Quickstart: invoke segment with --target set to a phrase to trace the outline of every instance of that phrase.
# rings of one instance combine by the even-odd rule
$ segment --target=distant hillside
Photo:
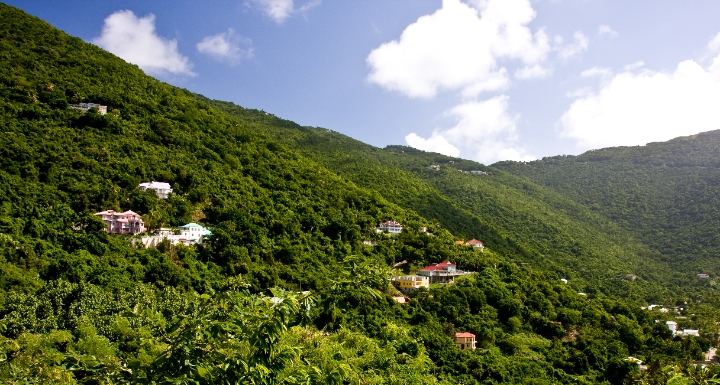
[[[697,273],[710,273],[716,278],[720,272],[720,231],[720,131],[712,131],[661,143],[651,143],[645,146],[608,148],[585,153],[579,156],[558,156],[527,163],[506,162],[495,164],[495,167],[526,178],[551,189],[614,221],[626,232],[641,240],[658,255],[657,261],[666,263],[692,277]]]
[[[552,190],[497,168],[489,167],[474,162],[421,151],[409,147],[395,146],[379,149],[327,129],[304,127],[255,110],[250,110],[225,102],[214,101],[199,97],[273,137],[333,171],[359,185],[376,191],[391,202],[413,210],[466,238],[476,237],[520,262],[555,270],[562,275],[586,279],[609,292],[644,296],[648,293],[639,287],[640,281],[632,283],[622,279],[627,275],[637,275],[642,281],[667,285],[683,282],[682,276],[673,272],[660,260],[660,254],[626,232],[611,220]],[[483,176],[457,170],[489,172]],[[440,170],[428,169],[431,164],[439,164]]]

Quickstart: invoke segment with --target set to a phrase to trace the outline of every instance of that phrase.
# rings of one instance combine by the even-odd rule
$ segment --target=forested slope
[[[573,274],[566,260],[546,258],[553,270],[517,263],[518,258],[537,259],[539,245],[529,241],[531,231],[544,231],[540,216],[516,222],[516,231],[487,222],[430,182],[438,174],[422,175],[428,154],[417,154],[409,164],[401,154],[386,151],[389,175],[402,179],[391,193],[353,178],[320,156],[311,158],[268,135],[285,122],[256,111],[249,119],[228,115],[191,94],[148,77],[136,67],[16,9],[0,4],[0,355],[1,383],[286,384],[370,384],[619,383],[641,379],[661,382],[681,371],[686,375],[698,374],[687,363],[700,357],[716,339],[713,308],[687,298],[695,314],[680,325],[703,329],[702,337],[673,338],[661,321],[675,316],[641,310],[637,304],[596,290],[581,296],[571,275],[568,286],[557,272]],[[204,245],[143,248],[127,236],[107,234],[94,212],[107,209],[137,211],[151,228],[199,222],[214,232]],[[476,273],[451,284],[414,292],[408,304],[400,305],[390,297],[398,292],[388,285],[391,264],[405,260],[405,272],[447,258]],[[175,192],[166,200],[137,188],[137,183],[155,179],[170,182]],[[468,223],[454,226],[443,210],[418,214],[420,198],[426,195]],[[374,233],[376,223],[391,218],[405,224],[403,233],[393,238]],[[453,243],[458,236],[488,236],[490,246],[483,253]],[[459,330],[477,335],[478,350],[460,350],[451,339]],[[68,103],[91,102],[108,105],[108,115],[69,109]],[[648,361],[651,370],[641,374],[629,354]],[[629,287],[645,290],[648,280]],[[552,254],[555,238],[544,243]],[[518,232],[523,222],[537,224]],[[364,239],[378,242],[374,247],[363,245]],[[417,231],[426,224],[432,235]],[[496,216],[522,213],[517,209]],[[362,175],[376,176],[378,168]]]
[[[715,276],[719,275],[720,236],[717,230],[720,224],[720,131],[713,131],[660,143],[651,143],[644,146],[610,148],[587,152],[581,155],[552,157],[528,163],[503,162],[494,166],[541,184],[611,219],[657,252],[659,262],[666,262],[692,279],[696,273],[710,273]]]
[[[475,237],[519,262],[554,270],[562,275],[581,279],[581,290],[601,290],[648,300],[662,298],[660,286],[677,290],[678,277],[667,265],[659,261],[659,254],[619,227],[613,221],[554,191],[512,174],[471,161],[425,152],[402,146],[391,146],[379,149],[327,129],[304,127],[255,110],[248,110],[228,102],[212,101],[199,97],[301,152],[308,157],[361,186],[375,190],[390,201],[438,221],[442,226],[467,239]],[[629,282],[623,278],[627,275],[637,275],[641,281]],[[486,171],[485,175],[470,174],[466,171]],[[440,170],[428,169],[431,164],[440,165]]]

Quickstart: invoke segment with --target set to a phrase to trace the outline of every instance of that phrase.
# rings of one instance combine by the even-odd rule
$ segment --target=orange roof
[[[475,335],[471,333],[465,332],[460,332],[455,334],[456,338],[475,338]]]
[[[458,240],[454,242],[456,243],[455,244],[457,245],[461,245],[465,242],[462,240]]]

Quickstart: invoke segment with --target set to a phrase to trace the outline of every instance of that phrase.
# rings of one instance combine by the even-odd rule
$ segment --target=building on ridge
[[[144,182],[139,184],[138,187],[144,191],[149,189],[155,191],[157,195],[160,199],[166,199],[171,192],[173,191],[169,183],[152,181],[150,182]]]
[[[113,210],[107,210],[93,214],[96,216],[100,216],[106,225],[106,231],[111,234],[124,234],[135,235],[145,231],[144,223],[140,217],[140,215],[132,211],[127,211],[120,213],[118,213]]]
[[[475,335],[471,333],[465,332],[459,332],[455,334],[455,345],[459,347],[462,350],[472,350],[476,349],[476,344]]]

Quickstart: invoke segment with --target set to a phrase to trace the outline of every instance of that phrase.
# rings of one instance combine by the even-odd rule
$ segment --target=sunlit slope
[[[720,131],[713,131],[660,143],[652,143],[645,146],[609,148],[588,152],[579,156],[553,157],[527,163],[502,162],[494,166],[543,185],[615,221],[626,231],[637,237],[661,256],[658,261],[667,262],[690,277],[702,272],[720,274],[720,231]]]
[[[466,239],[474,237],[481,239],[492,247],[503,250],[520,262],[552,268],[565,275],[589,278],[601,286],[620,290],[633,285],[622,279],[626,274],[635,275],[652,282],[670,283],[674,274],[662,263],[657,263],[653,251],[629,235],[608,219],[550,189],[538,185],[524,178],[473,162],[420,151],[402,146],[392,146],[385,149],[376,148],[327,129],[302,127],[259,111],[245,109],[226,102],[208,101],[213,105],[248,123],[361,186],[373,189],[391,201],[433,219]],[[457,171],[483,170],[490,173],[484,176]],[[428,169],[431,164],[440,164],[440,170]]]

